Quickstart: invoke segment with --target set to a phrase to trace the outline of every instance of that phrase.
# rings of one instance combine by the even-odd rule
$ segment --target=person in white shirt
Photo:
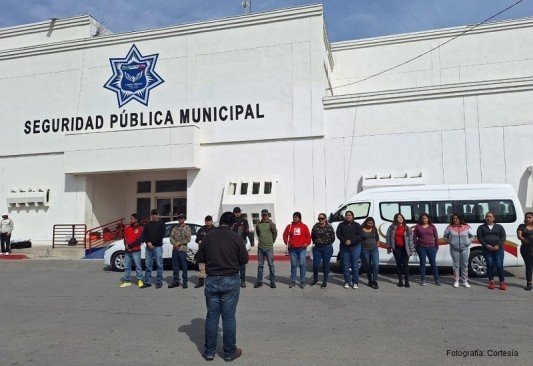
[[[14,227],[13,220],[8,217],[8,214],[2,214],[2,220],[0,220],[0,233],[1,251],[1,255],[10,255],[10,238]]]

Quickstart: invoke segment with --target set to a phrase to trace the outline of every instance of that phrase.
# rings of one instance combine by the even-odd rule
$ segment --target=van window
[[[458,201],[457,203],[458,213],[463,215],[466,222],[469,223],[484,223],[485,214],[490,211],[494,213],[496,222],[501,223],[511,223],[517,220],[515,207],[511,200],[484,200],[482,201]]]
[[[380,204],[380,215],[382,219],[386,221],[393,222],[394,217],[397,213],[401,213],[404,217],[406,223],[417,223],[420,215],[423,213],[427,213],[429,208],[429,203],[421,202],[385,202]]]
[[[363,219],[367,217],[369,212],[370,206],[370,202],[359,202],[355,203],[350,203],[342,207],[336,212],[330,216],[330,222],[343,221],[344,219],[344,214],[348,211],[352,211],[354,214],[354,219]]]
[[[454,207],[454,201],[439,201],[437,202],[433,202],[433,208],[431,217],[433,223],[439,223],[448,224],[450,223],[452,214],[455,212]]]

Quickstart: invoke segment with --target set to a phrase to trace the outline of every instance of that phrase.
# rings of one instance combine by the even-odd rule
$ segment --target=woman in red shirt
[[[398,213],[394,216],[392,225],[388,228],[386,237],[387,249],[388,255],[392,252],[396,261],[399,282],[398,283],[398,287],[410,287],[409,278],[409,269],[408,265],[409,257],[414,253],[413,236],[412,230],[406,225],[404,217],[401,213]],[[403,274],[405,282],[401,279]]]

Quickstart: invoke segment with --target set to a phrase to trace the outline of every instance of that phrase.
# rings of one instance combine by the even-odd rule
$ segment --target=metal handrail
[[[89,252],[95,248],[104,246],[108,244],[108,242],[118,240],[124,238],[124,218],[121,218],[97,227],[90,229],[86,230],[86,235],[88,242],[88,246]]]
[[[80,247],[86,248],[87,242],[86,238],[86,234],[87,226],[84,224],[57,224],[53,226],[53,239],[52,248],[55,248],[57,246]]]

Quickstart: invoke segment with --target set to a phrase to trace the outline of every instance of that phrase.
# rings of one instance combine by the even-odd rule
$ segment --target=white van
[[[335,230],[344,217],[345,211],[352,211],[357,222],[361,223],[369,216],[373,217],[380,235],[379,251],[380,265],[395,265],[394,256],[387,254],[386,237],[387,228],[392,224],[394,215],[399,212],[405,217],[406,223],[412,227],[416,225],[421,214],[427,213],[438,230],[440,247],[436,260],[438,266],[453,266],[448,247],[444,240],[443,235],[445,229],[450,223],[451,214],[456,213],[464,216],[466,223],[471,226],[475,235],[477,229],[484,221],[485,214],[489,211],[495,213],[495,221],[505,228],[507,239],[504,246],[504,266],[519,266],[524,265],[523,259],[519,253],[521,244],[516,235],[516,230],[519,224],[523,222],[524,216],[522,207],[511,185],[495,184],[471,184],[463,185],[403,186],[369,189],[354,195],[339,207],[337,211],[330,214],[329,221]],[[486,265],[479,242],[474,237],[469,260],[469,271],[471,276],[480,277],[486,276]],[[339,247],[339,242],[337,238],[333,245],[334,251],[331,262],[340,262]],[[410,265],[419,265],[419,259],[416,253],[409,260]]]

